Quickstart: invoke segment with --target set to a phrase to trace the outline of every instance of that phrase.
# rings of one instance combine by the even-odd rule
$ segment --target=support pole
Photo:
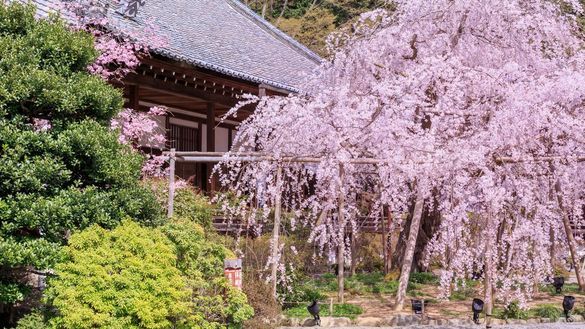
[[[280,165],[277,167],[276,178],[276,189],[275,202],[274,225],[273,232],[271,257],[272,257],[271,275],[272,285],[272,294],[275,299],[277,298],[277,269],[278,265],[276,260],[278,256],[279,242],[279,234],[281,219],[281,184],[282,168]]]
[[[386,221],[384,208],[386,208],[383,206],[381,211],[382,227],[382,236],[383,252],[383,256],[384,266],[383,271],[384,275],[388,274],[389,273],[388,254],[388,245],[386,229]]]
[[[352,231],[350,237],[351,259],[350,272],[350,276],[354,276],[356,274],[357,262],[357,257],[356,252],[357,254],[357,250],[356,242],[357,244],[357,239],[355,235],[355,232]]]
[[[420,187],[417,187],[418,190],[414,209],[405,253],[403,261],[399,283],[394,310],[400,312],[403,308],[409,279],[418,235],[424,204],[424,198]]]
[[[171,218],[173,216],[174,206],[175,183],[175,165],[176,161],[175,154],[175,150],[173,147],[170,152],[169,159],[169,185],[168,202],[167,217]]]
[[[338,208],[339,206],[338,215],[339,230],[338,235],[338,251],[337,255],[338,271],[338,299],[339,303],[344,303],[344,268],[345,236],[345,231],[346,221],[344,212],[345,202],[345,197],[344,192],[342,188],[344,180],[345,175],[343,165],[340,165],[339,171],[340,179],[340,186],[338,200]]]
[[[487,224],[486,222],[487,231],[486,244],[484,253],[485,281],[484,285],[485,291],[485,297],[486,319],[485,321],[486,325],[486,329],[491,329],[493,307],[494,303],[493,292],[493,271],[492,242],[492,227],[491,229],[492,221],[492,217],[491,213],[488,213]]]
[[[576,243],[573,232],[568,215],[564,208],[562,193],[562,188],[561,183],[559,179],[557,179],[555,185],[554,185],[558,203],[562,216],[563,223],[569,246],[572,261],[575,268],[575,272],[577,279],[580,291],[583,292],[585,291],[585,283],[582,276],[581,269],[580,259],[577,255]]]
[[[216,147],[215,138],[215,127],[216,123],[215,118],[215,103],[208,103],[207,106],[206,131],[207,145],[207,152],[214,152]],[[215,182],[212,176],[213,169],[214,163],[207,163],[206,165],[207,173],[206,171],[207,187],[207,191],[211,192],[215,190]]]

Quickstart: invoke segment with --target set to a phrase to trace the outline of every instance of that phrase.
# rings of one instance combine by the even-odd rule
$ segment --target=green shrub
[[[232,252],[221,245],[208,240],[203,229],[199,224],[188,219],[175,218],[161,229],[172,243],[177,253],[177,266],[186,281],[186,285],[189,290],[190,312],[190,317],[198,328],[222,328],[224,323],[232,327],[238,327],[253,316],[254,310],[248,303],[246,295],[239,290],[229,285],[223,274],[223,262],[226,257],[234,257]]]
[[[212,217],[215,210],[215,206],[211,204],[208,198],[193,187],[189,186],[176,189],[175,191],[174,204],[174,217],[185,219],[198,224],[207,229],[212,229]],[[145,185],[151,189],[155,194],[159,203],[162,207],[166,208],[168,201],[168,181],[166,180],[150,178],[144,181]]]
[[[409,280],[410,282],[418,284],[429,285],[436,285],[439,283],[439,279],[437,276],[430,272],[418,272],[416,273],[411,273]]]
[[[504,319],[527,319],[529,316],[528,312],[520,307],[518,303],[519,302],[512,302],[507,306],[505,307],[499,316]]]
[[[47,328],[48,324],[45,320],[45,318],[41,312],[37,311],[33,311],[33,312],[26,315],[18,321],[16,329],[40,329]]]
[[[177,259],[176,252],[171,242],[159,230],[142,227],[133,222],[126,220],[111,232],[95,225],[80,233],[73,234],[65,250],[66,259],[56,267],[57,277],[50,280],[46,293],[48,303],[57,309],[58,313],[50,322],[55,326],[61,328],[88,328],[92,327],[127,328],[157,328],[170,327],[188,322],[189,309],[187,284],[180,271],[175,266]]]
[[[548,304],[542,304],[544,305],[539,305],[531,310],[532,311],[530,312],[539,317],[546,318],[548,318],[554,321],[555,321],[560,317],[561,317],[563,313],[561,309],[558,307],[554,305]]]
[[[330,314],[329,309],[329,305],[326,303],[321,303],[320,306],[320,316],[323,317],[327,316],[338,317],[348,317],[353,319],[364,312],[360,306],[352,304],[333,304],[333,314]],[[310,315],[307,309],[308,304],[306,305],[300,305],[286,310],[285,314],[290,317],[301,318],[309,317]]]

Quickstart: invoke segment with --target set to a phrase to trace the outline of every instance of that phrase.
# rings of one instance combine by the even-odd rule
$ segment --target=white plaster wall
[[[216,144],[215,151],[221,152],[225,152],[229,151],[228,146],[229,146],[228,141],[228,137],[229,133],[227,128],[217,127],[215,130],[215,142]]]
[[[190,121],[182,119],[171,117],[170,119],[170,123],[172,124],[184,126],[194,128],[198,128],[198,126],[197,122]]]

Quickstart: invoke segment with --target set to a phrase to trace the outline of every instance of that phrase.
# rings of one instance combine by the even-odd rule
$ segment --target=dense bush
[[[73,234],[65,251],[65,260],[56,266],[56,277],[49,281],[47,292],[47,305],[56,309],[56,316],[49,317],[51,326],[62,328],[106,327],[111,328],[165,328],[174,326],[180,328],[238,328],[253,315],[253,309],[248,305],[246,295],[237,289],[230,286],[223,276],[223,259],[233,256],[229,250],[206,239],[204,230],[200,225],[184,219],[175,219],[160,228],[148,228],[128,220],[110,231],[95,225],[79,233]]]
[[[112,328],[165,328],[188,323],[189,306],[188,299],[190,294],[184,278],[176,267],[177,256],[172,244],[163,233],[155,229],[148,229],[130,221],[124,221],[121,225],[110,231],[94,226],[79,233],[73,234],[65,250],[66,260],[56,266],[56,277],[50,281],[47,291],[47,302],[58,310],[57,315],[51,319],[51,324],[60,328],[89,328],[93,327]]]
[[[187,287],[190,292],[190,319],[200,328],[223,328],[225,323],[230,327],[240,327],[243,322],[253,316],[254,312],[253,308],[248,305],[246,295],[239,290],[229,285],[227,281],[223,276],[223,260],[234,255],[223,246],[206,238],[203,228],[198,224],[188,219],[177,218],[173,220],[161,229],[174,245],[177,253],[177,266],[185,279]]]
[[[21,305],[28,304],[26,293],[32,289],[27,279],[30,269],[47,270],[60,260],[59,250],[69,235],[95,224],[111,229],[127,216],[146,225],[162,224],[162,210],[151,192],[139,184],[143,157],[127,146],[119,143],[117,133],[111,131],[109,125],[111,119],[124,105],[121,91],[107,84],[100,78],[87,73],[86,68],[97,56],[92,36],[83,32],[71,30],[57,18],[35,20],[35,7],[12,1],[10,5],[0,1],[0,283],[0,322],[5,323],[11,320],[20,312],[13,307],[15,301],[26,300]]]

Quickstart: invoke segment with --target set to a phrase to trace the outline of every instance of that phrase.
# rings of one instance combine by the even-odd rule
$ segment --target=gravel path
[[[585,329],[585,323],[542,323],[540,324],[512,325],[499,325],[491,327],[494,329]],[[323,327],[321,328],[344,329],[482,329],[486,327],[482,325],[471,326],[465,325],[428,325],[430,326],[422,325],[412,325],[414,326],[392,327],[366,327],[362,326],[350,327]],[[301,329],[307,327],[283,327],[280,329]],[[320,327],[312,327],[316,329]]]

